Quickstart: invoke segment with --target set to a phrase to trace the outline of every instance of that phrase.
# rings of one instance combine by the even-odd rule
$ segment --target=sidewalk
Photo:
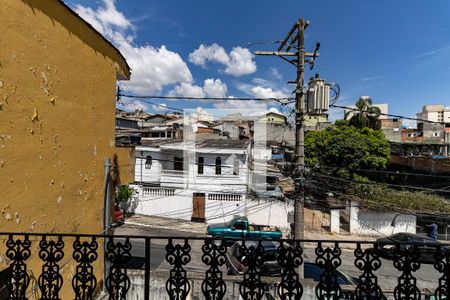
[[[125,218],[125,224],[128,225],[145,227],[159,229],[174,230],[184,232],[199,234],[206,234],[207,228],[207,224],[203,223],[193,222],[184,220],[168,218],[152,216],[148,216],[135,214]]]

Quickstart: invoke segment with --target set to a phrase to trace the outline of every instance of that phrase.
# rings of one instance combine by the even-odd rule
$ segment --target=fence
[[[243,299],[310,299],[312,294],[317,299],[429,299],[447,299],[450,289],[450,247],[437,243],[375,243],[350,241],[288,240],[275,241],[259,240],[240,240],[232,244],[220,239],[205,237],[165,237],[110,235],[0,233],[5,240],[5,253],[9,267],[5,282],[10,299],[27,299],[31,290],[38,291],[39,299],[61,299],[60,291],[65,287],[72,290],[75,299],[93,299],[97,296],[102,280],[107,294],[103,299],[127,299],[134,279],[129,270],[132,266],[133,259],[141,259],[141,282],[143,299],[156,299],[150,293],[156,288],[150,283],[163,280],[163,293],[167,299],[222,299],[230,299],[230,293]],[[393,261],[388,263],[399,272],[395,289],[382,291],[375,272],[381,268],[385,257]],[[427,292],[420,289],[414,274],[424,263],[433,265],[434,271],[439,278],[433,291]],[[359,272],[354,279],[340,271],[341,264],[350,260]],[[61,269],[65,258],[71,259],[73,270],[69,281],[62,276]],[[319,274],[307,275],[313,278],[300,280],[297,271],[302,265],[305,269],[305,276],[308,268],[313,267],[319,270]],[[161,259],[157,264],[164,271],[165,277],[152,278],[151,266],[160,255]],[[40,265],[40,274],[34,286],[30,286],[30,264],[34,266],[33,274],[38,274],[36,264]],[[304,261],[304,248],[313,246],[315,257],[308,262]],[[350,258],[347,253],[350,245],[352,249]],[[195,263],[196,267],[192,270],[189,265]],[[106,267],[103,278],[104,262]],[[192,298],[194,291],[198,295]],[[347,254],[343,255],[344,248]]]

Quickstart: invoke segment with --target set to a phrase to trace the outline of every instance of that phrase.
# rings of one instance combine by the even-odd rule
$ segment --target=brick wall
[[[391,154],[390,163],[394,165],[407,167],[418,171],[427,172],[431,173],[438,174],[450,173],[450,158],[442,158],[420,157],[403,156]]]

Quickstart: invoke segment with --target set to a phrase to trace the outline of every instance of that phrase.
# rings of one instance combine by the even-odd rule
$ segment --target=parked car
[[[282,269],[277,260],[277,249],[279,246],[279,242],[271,241],[262,241],[261,244],[264,249],[263,255],[261,260],[261,264],[258,268],[259,273],[263,276],[275,276],[280,275]],[[227,263],[227,273],[236,275],[238,274],[242,274],[246,271],[245,260],[245,255],[242,251],[241,247],[241,242],[235,242],[232,246],[228,248],[226,265]],[[309,262],[304,262],[304,274],[305,278],[309,278],[315,281],[320,281],[320,277],[324,270],[317,264]],[[356,285],[357,283],[355,279],[345,274],[338,270],[334,271],[339,285]],[[258,241],[246,241],[245,243],[248,248],[252,246],[256,248],[258,245]]]
[[[273,241],[261,241],[262,247],[264,248],[260,266],[258,268],[259,274],[263,276],[280,276],[282,269],[277,260],[277,249],[279,246],[279,242]],[[245,255],[241,249],[241,242],[235,242],[228,250],[226,254],[226,263],[228,274],[233,275],[244,274],[247,268],[244,263],[245,261]],[[335,270],[334,272],[337,282],[340,286],[347,286],[342,292],[341,299],[355,299],[355,289],[358,284],[359,279],[348,275],[339,270]],[[320,265],[312,262],[305,261],[303,264],[304,268],[304,278],[314,280],[315,282],[319,282],[324,271]],[[257,241],[246,241],[245,243],[247,247],[257,247],[259,242]],[[385,300],[387,299],[385,295],[381,295],[380,300]]]
[[[232,243],[236,240],[241,239],[245,239],[260,238],[276,240],[280,239],[282,235],[281,231],[276,227],[272,226],[264,225],[249,224],[247,217],[236,217],[227,223],[215,224],[209,225],[207,229],[207,235],[217,238],[223,238],[228,243]]]
[[[435,262],[435,258],[437,246],[441,246],[441,250],[446,251],[450,251],[450,247],[445,245],[440,242],[428,237],[416,234],[401,232],[403,233],[397,233],[387,237],[377,239],[376,242],[380,243],[379,248],[379,253],[381,257],[392,260],[394,256],[396,250],[398,249],[396,243],[403,243],[398,246],[401,251],[407,250],[411,247],[417,246],[417,261],[421,263],[429,264],[433,264]]]

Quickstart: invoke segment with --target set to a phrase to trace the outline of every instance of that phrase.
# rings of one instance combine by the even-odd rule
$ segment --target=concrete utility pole
[[[102,234],[106,235],[110,234],[111,220],[111,173],[110,175],[111,169],[111,162],[109,158],[104,158],[104,173],[105,179],[104,186],[105,184],[104,193],[104,229]],[[104,281],[105,283],[110,269],[110,264],[105,257],[104,262]],[[107,251],[107,240],[105,237],[104,239],[103,245],[105,254]],[[103,289],[106,293],[106,284],[103,285]]]
[[[304,124],[305,102],[304,82],[305,72],[305,57],[310,57],[309,62],[312,68],[315,58],[319,56],[318,51],[320,44],[316,44],[316,49],[313,53],[304,51],[304,31],[310,23],[301,17],[292,27],[286,37],[281,43],[277,52],[265,51],[257,51],[256,55],[266,55],[277,56],[296,66],[297,72],[295,95],[296,105],[296,155],[295,162],[296,166],[294,174],[295,188],[296,196],[294,210],[294,239],[304,239],[304,166]],[[303,264],[297,271],[300,278],[304,278]],[[292,48],[296,49],[296,52],[289,52]],[[290,59],[287,57],[294,57],[297,59]],[[284,53],[280,51],[284,49]]]

